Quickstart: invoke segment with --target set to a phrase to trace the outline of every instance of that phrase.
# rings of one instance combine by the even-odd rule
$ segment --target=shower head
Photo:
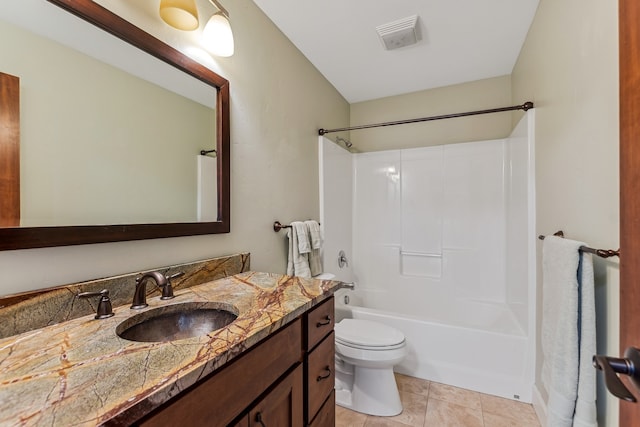
[[[343,138],[338,136],[337,138],[336,136],[336,143],[340,143],[342,142],[347,148],[351,148],[353,144],[349,141]]]

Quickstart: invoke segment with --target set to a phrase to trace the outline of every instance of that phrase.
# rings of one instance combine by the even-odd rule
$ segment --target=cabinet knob
[[[255,421],[261,425],[262,427],[266,427],[266,426],[263,421],[261,412],[257,412],[255,417]]]
[[[328,325],[331,323],[331,317],[330,315],[326,315],[324,320],[323,321],[317,322],[316,327],[320,327]]]
[[[331,375],[331,369],[329,365],[328,365],[323,369],[328,372],[327,373],[323,375],[319,375],[317,378],[317,382],[319,382],[330,377]]]

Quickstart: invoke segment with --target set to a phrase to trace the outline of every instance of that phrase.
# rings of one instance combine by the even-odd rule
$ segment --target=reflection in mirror
[[[42,0],[11,0],[16,6],[0,13],[0,47],[3,52],[0,71],[20,77],[21,112],[20,170],[20,228],[0,228],[0,250],[224,232],[229,232],[228,81],[92,2],[51,1],[153,54],[154,58]],[[45,22],[53,13],[61,18],[53,20],[58,28],[46,29],[38,22],[33,23],[40,35],[20,26],[20,19],[34,19],[33,7],[46,9]],[[81,50],[98,48],[90,57],[49,38],[88,39],[92,48],[81,46]],[[199,155],[202,149],[217,151],[207,157]],[[106,53],[116,59],[104,63]],[[78,34],[77,25],[84,27]]]
[[[197,204],[208,205],[217,198],[215,186],[205,186],[209,192],[198,191],[198,171],[201,164],[205,173],[210,169],[215,183],[215,160],[201,157],[198,152],[215,142],[215,89],[201,82],[200,93],[206,93],[209,105],[202,104],[52,41],[5,23],[0,28],[0,48],[3,53],[3,69],[20,77],[23,131],[20,144],[21,172],[21,226],[43,226],[144,223],[191,222],[198,220]],[[210,221],[217,219],[215,212],[207,216]],[[166,64],[158,63],[157,72]]]

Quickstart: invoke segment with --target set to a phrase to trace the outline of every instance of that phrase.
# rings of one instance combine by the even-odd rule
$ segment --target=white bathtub
[[[371,320],[395,327],[403,332],[406,338],[408,354],[404,361],[395,367],[396,372],[445,384],[530,403],[532,398],[534,353],[530,341],[507,306],[491,306],[489,310],[486,304],[463,304],[466,322],[460,322],[459,309],[452,308],[448,313],[442,309],[439,314],[448,318],[435,319],[401,314],[353,305],[361,299],[355,291],[340,290],[336,295],[336,321],[346,318]],[[344,295],[349,295],[350,303],[345,305]]]

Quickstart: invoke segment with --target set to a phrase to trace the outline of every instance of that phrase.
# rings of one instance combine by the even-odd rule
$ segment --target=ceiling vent
[[[418,18],[417,14],[412,16],[381,25],[376,27],[376,30],[386,50],[391,50],[400,48],[417,43],[418,39],[417,24]]]

